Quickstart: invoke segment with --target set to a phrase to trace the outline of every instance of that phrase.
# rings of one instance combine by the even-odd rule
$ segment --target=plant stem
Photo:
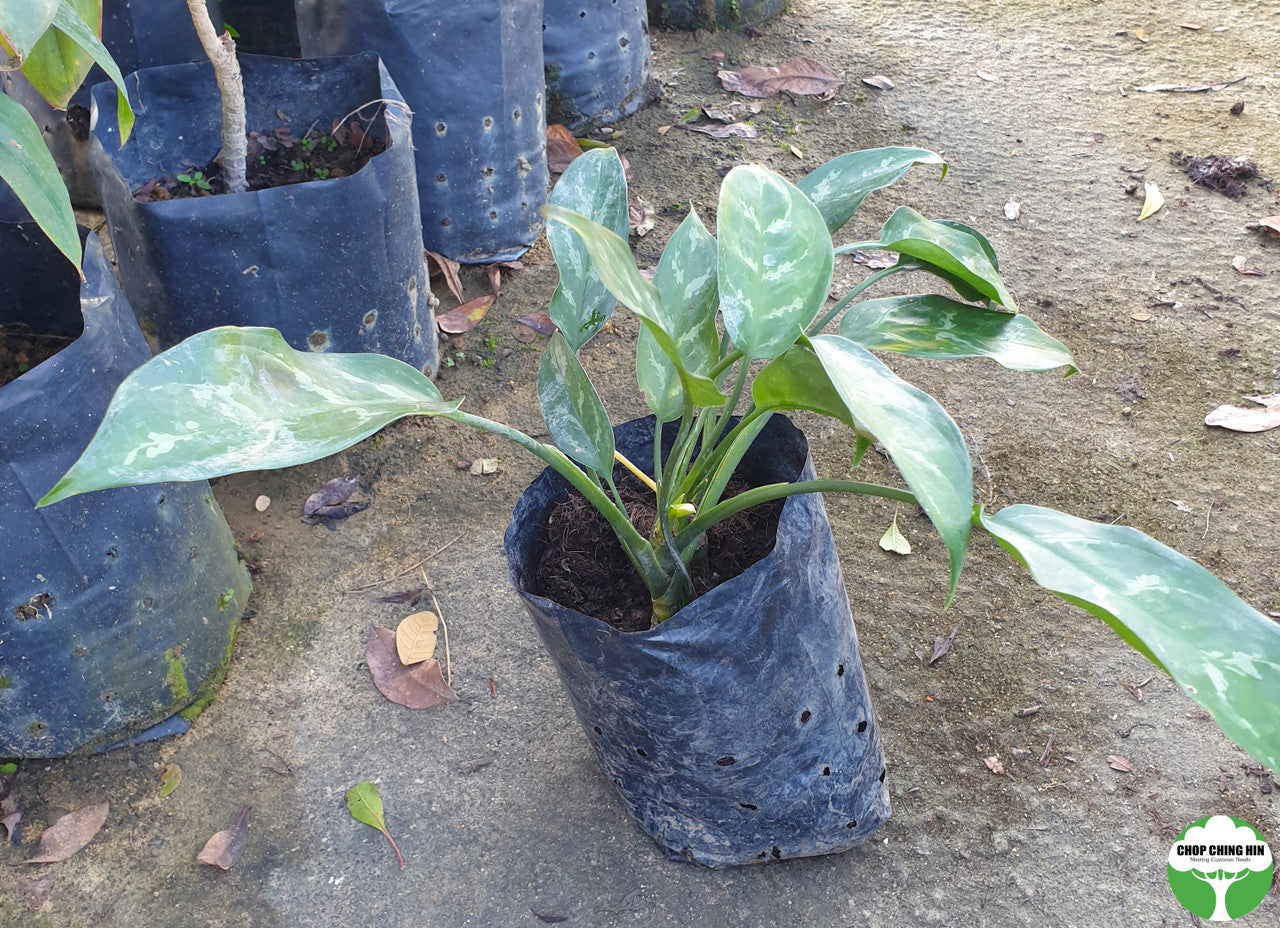
[[[236,193],[248,190],[246,176],[247,142],[244,89],[234,42],[228,33],[217,35],[210,18],[204,0],[187,0],[187,5],[199,39],[213,67],[222,102],[222,160],[224,181],[228,192]]]
[[[788,496],[814,492],[843,492],[882,497],[913,505],[919,505],[917,498],[908,491],[880,485],[855,481],[819,479],[794,483],[782,483],[765,485],[748,490],[697,514],[691,523],[679,532],[676,538],[678,544],[685,548],[712,526],[751,506]]]
[[[843,297],[836,305],[817,321],[809,327],[807,334],[811,336],[818,334],[824,329],[826,325],[851,303],[854,299],[871,286],[880,280],[898,271],[897,265],[874,272]]]

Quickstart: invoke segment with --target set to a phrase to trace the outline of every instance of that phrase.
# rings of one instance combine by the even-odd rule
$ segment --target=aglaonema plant
[[[798,493],[839,492],[879,496],[921,506],[940,534],[949,555],[951,599],[974,526],[985,530],[1024,564],[1039,584],[1102,618],[1129,643],[1172,675],[1236,742],[1271,767],[1280,760],[1280,629],[1198,564],[1132,528],[1094,523],[1041,507],[1015,504],[992,514],[974,504],[971,461],[959,428],[933,398],[897,377],[872,350],[943,359],[983,357],[1017,371],[1075,370],[1069,351],[1017,310],[987,239],[963,223],[929,220],[905,206],[893,213],[874,239],[833,247],[831,235],[847,223],[868,194],[894,183],[916,164],[944,164],[932,151],[891,148],[848,154],[827,163],[795,186],[761,166],[736,166],[722,182],[714,237],[692,211],[671,237],[650,282],[637,268],[628,249],[626,184],[618,157],[610,150],[593,150],[575,160],[552,193],[548,237],[561,277],[548,309],[559,330],[548,342],[538,372],[538,397],[552,444],[464,411],[415,369],[385,356],[302,353],[290,349],[275,330],[224,328],[198,334],[142,366],[121,385],[90,448],[41,502],[41,506],[94,489],[133,483],[201,479],[237,471],[301,464],[337,452],[407,414],[439,415],[510,438],[558,471],[605,516],[652,596],[655,625],[692,599],[689,568],[709,527],[747,507]],[[759,486],[725,497],[731,475],[772,413],[805,409],[840,421],[857,434],[853,468],[873,440],[891,455],[907,490],[840,478]],[[577,356],[621,302],[640,319],[636,373],[650,409],[676,432],[666,454],[656,445],[650,472],[616,453],[608,414]],[[827,308],[835,255],[863,248],[886,249],[899,257]],[[654,524],[633,526],[616,488],[615,462],[637,474],[656,495]],[[961,298],[923,293],[861,300],[871,286],[908,271],[932,273]]]

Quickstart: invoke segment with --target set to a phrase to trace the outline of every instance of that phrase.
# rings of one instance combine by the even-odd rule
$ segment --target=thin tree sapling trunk
[[[222,153],[223,176],[227,192],[245,192],[248,188],[246,174],[247,142],[244,89],[233,38],[226,32],[219,36],[215,30],[203,0],[186,0],[198,36],[213,67],[222,102]]]

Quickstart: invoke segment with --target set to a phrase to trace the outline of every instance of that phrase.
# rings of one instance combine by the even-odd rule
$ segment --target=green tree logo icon
[[[1257,830],[1243,820],[1224,815],[1216,815],[1198,820],[1186,829],[1169,850],[1167,873],[1171,888],[1180,903],[1194,914],[1212,921],[1228,921],[1246,915],[1260,904],[1271,885],[1274,863],[1270,849]]]

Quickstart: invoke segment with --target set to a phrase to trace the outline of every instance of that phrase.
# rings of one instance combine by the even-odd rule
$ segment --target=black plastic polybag
[[[624,633],[526,590],[544,545],[549,511],[568,491],[567,482],[549,468],[521,495],[504,538],[512,579],[555,663],[597,757],[635,819],[671,856],[715,867],[835,852],[860,844],[883,824],[890,812],[882,750],[858,652],[856,635],[830,528],[820,495],[790,496],[783,509],[773,551],[736,578],[719,585],[650,632]],[[738,471],[755,484],[814,478],[805,438],[787,419],[774,415]],[[653,417],[616,427],[617,448],[634,462],[652,460]]]
[[[0,676],[0,757],[50,757],[119,740],[208,698],[228,663],[230,644],[249,591],[248,575],[238,562],[231,534],[204,481],[103,490],[35,511],[35,503],[76,460],[96,430],[116,386],[151,354],[95,235],[87,241],[82,288],[70,263],[30,223],[0,223],[0,237],[16,243],[16,251],[0,243],[0,324],[28,324],[35,331],[75,338],[64,350],[0,389]]]
[[[544,0],[543,23],[543,44],[547,89],[547,122],[577,130],[612,124],[636,111],[646,100],[646,82],[650,79],[651,59],[648,31],[648,13],[644,0],[619,0],[613,3],[598,3],[591,0]]]
[[[730,28],[746,24],[757,24],[772,18],[787,9],[790,0],[648,0],[651,24],[665,28],[690,30],[701,29]]]
[[[475,0],[469,3],[441,0],[296,0],[302,54],[339,55],[372,49],[380,55],[414,113],[413,131],[424,241],[427,248],[465,264],[512,260],[523,254],[541,235],[548,182],[546,157],[544,82],[541,22],[542,0]]]
[[[210,64],[187,64],[145,69],[126,78],[138,114],[134,130],[124,149],[119,149],[112,84],[92,88],[97,117],[91,155],[125,291],[139,317],[152,325],[162,347],[218,325],[259,325],[277,328],[299,350],[384,353],[434,375],[438,354],[433,316],[429,304],[407,114],[394,84],[374,53],[347,58],[304,60],[241,55],[249,130],[266,133],[283,124],[282,112],[300,138],[313,123],[323,130],[359,108],[370,134],[388,141],[388,148],[350,176],[243,193],[139,203],[131,193],[152,178],[208,162],[220,149],[221,107]]]

